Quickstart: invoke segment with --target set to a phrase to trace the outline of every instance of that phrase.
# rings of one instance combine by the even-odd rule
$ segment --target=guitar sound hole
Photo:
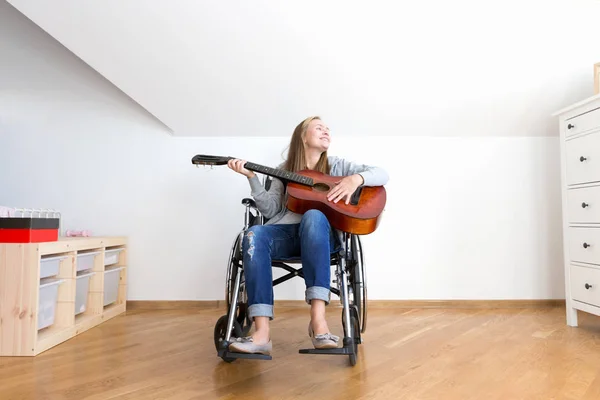
[[[327,184],[321,183],[316,183],[315,185],[314,183],[313,189],[320,192],[326,192],[330,190],[330,188]]]

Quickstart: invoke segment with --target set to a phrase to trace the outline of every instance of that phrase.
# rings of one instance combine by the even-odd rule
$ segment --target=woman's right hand
[[[237,159],[233,159],[228,161],[228,167],[236,172],[246,176],[246,177],[251,178],[255,176],[255,174],[251,171],[243,167],[246,163],[246,161],[245,160]]]

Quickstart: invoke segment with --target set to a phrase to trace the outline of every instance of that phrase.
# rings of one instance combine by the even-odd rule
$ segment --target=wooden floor
[[[564,308],[478,310],[412,309],[371,309],[368,327],[356,367],[349,367],[347,356],[300,355],[297,350],[311,345],[306,333],[307,308],[277,309],[273,328],[274,352],[272,361],[238,360],[229,365],[217,358],[213,343],[213,325],[222,312],[217,310],[137,311],[115,318],[34,358],[0,358],[0,400],[121,399],[372,399],[503,399],[600,399],[600,318],[580,312],[580,327],[566,327]],[[340,334],[340,309],[329,309],[329,324]]]

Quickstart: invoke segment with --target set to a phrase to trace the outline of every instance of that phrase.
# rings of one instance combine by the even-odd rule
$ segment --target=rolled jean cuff
[[[249,306],[248,311],[248,316],[252,321],[256,317],[269,317],[270,321],[274,319],[273,305],[265,304],[254,304]]]
[[[306,303],[311,304],[311,299],[316,299],[325,301],[326,305],[329,305],[330,301],[330,289],[323,287],[313,286],[306,289],[306,295],[305,293]]]

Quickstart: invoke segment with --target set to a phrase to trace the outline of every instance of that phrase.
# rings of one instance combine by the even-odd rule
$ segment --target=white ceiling
[[[396,1],[287,1],[109,0],[90,2],[75,0],[8,0],[11,4],[173,130],[176,136],[288,136],[298,121],[312,114],[322,115],[338,135],[535,136],[555,135],[557,130],[551,112],[592,94],[592,63],[600,61],[596,43],[596,25],[600,11],[600,2],[588,0],[541,1],[529,0],[494,2],[468,0]]]

